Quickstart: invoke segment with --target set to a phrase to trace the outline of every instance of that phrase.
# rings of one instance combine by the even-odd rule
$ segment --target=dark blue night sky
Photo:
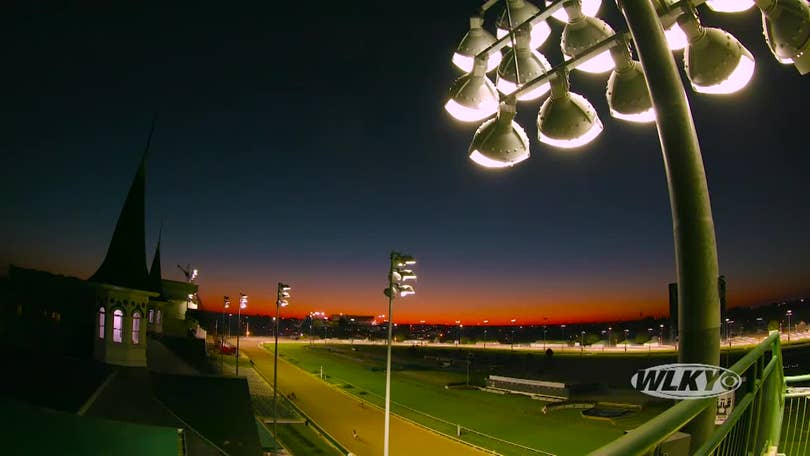
[[[518,118],[532,140],[532,158],[508,170],[481,169],[466,157],[475,126],[456,123],[442,108],[449,85],[458,74],[449,59],[479,2],[207,2],[167,5],[163,2],[9,2],[0,11],[2,113],[0,135],[0,262],[87,278],[99,266],[142,151],[154,111],[159,114],[147,175],[147,255],[150,260],[163,221],[163,269],[170,278],[182,278],[176,263],[198,267],[204,307],[218,310],[222,295],[250,294],[252,312],[269,313],[277,280],[293,284],[291,315],[319,311],[383,314],[388,252],[394,248],[417,257],[417,295],[397,303],[401,321],[547,321],[610,320],[666,314],[667,284],[675,279],[672,231],[663,165],[654,125],[633,125],[610,118],[604,94],[607,75],[572,74],[571,88],[593,102],[606,128],[600,139],[580,150],[554,150],[537,142],[534,121],[541,102],[520,103]],[[710,14],[700,9],[704,25],[725,28],[739,38],[758,60],[754,79],[743,92],[728,96],[701,95],[687,89],[702,147],[716,225],[721,273],[728,278],[730,305],[745,305],[810,294],[810,161],[806,145],[809,78],[774,60],[763,39],[758,11],[732,15]],[[541,50],[552,63],[560,63],[559,23],[552,21],[553,35]],[[611,1],[605,1],[599,15],[618,30],[625,29]]]

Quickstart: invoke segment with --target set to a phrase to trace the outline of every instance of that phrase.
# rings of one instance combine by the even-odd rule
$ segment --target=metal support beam
[[[717,289],[718,267],[715,235],[706,177],[697,136],[681,79],[651,0],[622,0],[619,5],[633,37],[646,78],[656,115],[656,121],[664,162],[669,192],[673,227],[679,301],[678,305],[680,342],[679,362],[720,365],[720,313]],[[709,407],[692,420],[685,430],[691,434],[692,451],[700,447],[713,430],[716,408]]]

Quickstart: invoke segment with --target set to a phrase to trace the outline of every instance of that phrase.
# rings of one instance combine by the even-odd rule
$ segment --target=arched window
[[[123,315],[123,311],[119,309],[115,309],[113,315],[114,316],[113,323],[113,341],[117,343],[122,343]]]
[[[154,322],[154,309],[149,309],[148,312],[148,323],[151,324]]]
[[[140,336],[140,328],[141,316],[139,312],[134,312],[132,318],[132,340],[133,344],[139,344]]]
[[[161,310],[159,309],[157,309],[156,316],[156,324],[160,325],[161,323]]]
[[[98,336],[100,339],[104,339],[105,335],[105,309],[104,307],[100,307],[98,311]]]

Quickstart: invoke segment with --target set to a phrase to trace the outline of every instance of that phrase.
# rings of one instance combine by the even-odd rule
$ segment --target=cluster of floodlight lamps
[[[655,113],[642,66],[632,58],[629,33],[615,33],[609,25],[595,16],[602,0],[565,0],[547,1],[545,10],[523,0],[504,0],[506,6],[496,21],[497,38],[483,28],[485,13],[500,0],[488,0],[470,20],[470,29],[458,46],[451,61],[465,73],[453,83],[445,109],[458,120],[469,122],[485,120],[475,133],[469,149],[471,159],[480,165],[494,168],[511,166],[529,158],[529,140],[522,127],[514,121],[517,102],[535,100],[550,92],[550,96],[543,102],[537,117],[538,138],[540,142],[559,148],[575,148],[589,143],[601,133],[603,126],[593,106],[582,96],[569,90],[568,72],[573,69],[589,73],[612,72],[608,80],[606,94],[611,116],[627,121],[643,123],[655,121]],[[671,50],[684,49],[684,69],[693,89],[701,93],[726,94],[738,91],[748,83],[754,73],[754,60],[751,53],[734,37],[725,30],[701,26],[695,7],[704,2],[711,10],[723,12],[745,11],[756,4],[761,11],[765,40],[776,58],[781,63],[794,64],[802,75],[810,71],[810,7],[806,0],[657,0],[655,4]],[[551,30],[545,20],[550,16],[565,23],[561,39],[561,47],[565,62],[553,67],[537,50],[549,36]],[[495,83],[487,76],[495,71]]]
[[[389,298],[388,314],[387,343],[385,411],[384,420],[384,456],[389,456],[390,424],[391,373],[391,353],[393,318],[393,301],[396,296],[404,297],[415,294],[414,285],[407,284],[406,281],[413,281],[418,278],[409,267],[417,263],[412,256],[392,251],[390,254],[390,264],[388,276],[388,285],[383,293]]]

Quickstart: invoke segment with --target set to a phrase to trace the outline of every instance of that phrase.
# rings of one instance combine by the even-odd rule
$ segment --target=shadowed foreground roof
[[[63,454],[137,456],[143,455],[160,456],[176,456],[181,450],[176,428],[145,425],[75,415],[0,399],[0,415],[15,418],[4,421],[0,434],[3,439],[3,454],[25,455],[44,454]]]

